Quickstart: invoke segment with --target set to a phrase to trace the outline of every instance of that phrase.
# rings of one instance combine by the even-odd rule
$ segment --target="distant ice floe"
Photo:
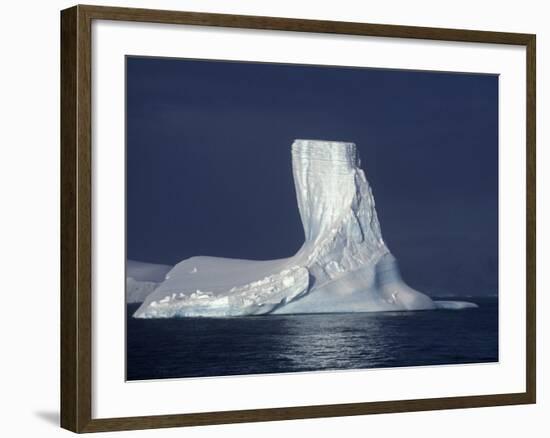
[[[457,301],[441,301],[437,300],[439,301],[434,301],[436,308],[441,309],[456,310],[460,310],[468,308],[477,308],[478,306],[477,304],[469,302]]]
[[[218,317],[275,313],[363,312],[475,307],[475,304],[449,301],[435,302],[427,296],[407,286],[401,278],[397,262],[383,241],[371,188],[360,165],[355,143],[312,140],[295,140],[292,146],[292,166],[298,205],[306,239],[299,251],[293,257],[267,261],[259,261],[206,257],[192,257],[177,264],[165,275],[165,279],[149,294],[133,316],[140,318],[164,318],[197,316]]]

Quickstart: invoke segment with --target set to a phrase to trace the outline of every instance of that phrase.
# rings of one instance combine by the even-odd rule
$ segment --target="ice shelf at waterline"
[[[284,259],[265,261],[242,260],[199,256],[183,260],[168,272],[164,280],[145,300],[133,316],[141,318],[162,318],[196,316],[214,317],[278,313],[359,312],[471,307],[475,304],[458,302],[437,302],[406,285],[401,278],[396,260],[390,252],[382,237],[373,195],[364,173],[354,143],[311,140],[295,140],[292,146],[292,165],[298,206],[305,234],[305,243],[294,256]]]

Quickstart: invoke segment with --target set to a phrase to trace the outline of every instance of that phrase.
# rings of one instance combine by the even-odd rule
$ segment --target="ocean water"
[[[278,315],[220,318],[136,319],[130,317],[139,305],[127,305],[127,380],[137,380],[313,371],[493,362],[498,361],[498,298],[467,298],[478,304],[480,308],[457,310],[442,310],[407,312]]]

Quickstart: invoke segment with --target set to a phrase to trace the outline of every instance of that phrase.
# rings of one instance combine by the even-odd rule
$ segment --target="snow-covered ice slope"
[[[137,311],[136,317],[209,316],[247,315],[268,313],[308,290],[309,278],[307,269],[292,264],[292,259],[265,261],[255,261],[209,257],[192,257],[177,264],[167,275],[166,279],[155,292],[151,294]]]
[[[131,260],[127,260],[126,265],[126,303],[138,303],[143,302],[150,293],[154,291],[159,284],[164,281],[166,273],[171,269],[171,266],[165,265],[148,263]]]
[[[174,267],[155,291],[150,294],[133,316],[144,318],[156,318],[182,316],[229,316],[274,313],[349,312],[434,309],[438,307],[451,308],[449,303],[439,306],[427,296],[407,286],[401,278],[396,260],[386,246],[381,234],[372,191],[361,167],[355,143],[308,140],[295,140],[292,146],[292,164],[298,205],[304,229],[305,243],[294,256],[284,259],[268,261],[258,261],[203,257],[192,257],[181,262]]]

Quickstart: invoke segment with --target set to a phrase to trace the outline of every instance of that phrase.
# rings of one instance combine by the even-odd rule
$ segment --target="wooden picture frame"
[[[507,405],[536,403],[536,357],[535,228],[536,207],[535,200],[535,135],[536,81],[535,77],[536,35],[526,34],[343,22],[266,17],[89,6],[80,5],[61,11],[61,427],[76,432],[90,432],[297,419]],[[92,117],[91,73],[92,69],[92,20],[107,20],[286,31],[462,42],[472,42],[524,46],[526,50],[526,133],[525,144],[527,157],[526,182],[527,253],[526,276],[526,391],[518,393],[324,405],[118,418],[92,418],[92,216],[92,155],[91,151]]]

